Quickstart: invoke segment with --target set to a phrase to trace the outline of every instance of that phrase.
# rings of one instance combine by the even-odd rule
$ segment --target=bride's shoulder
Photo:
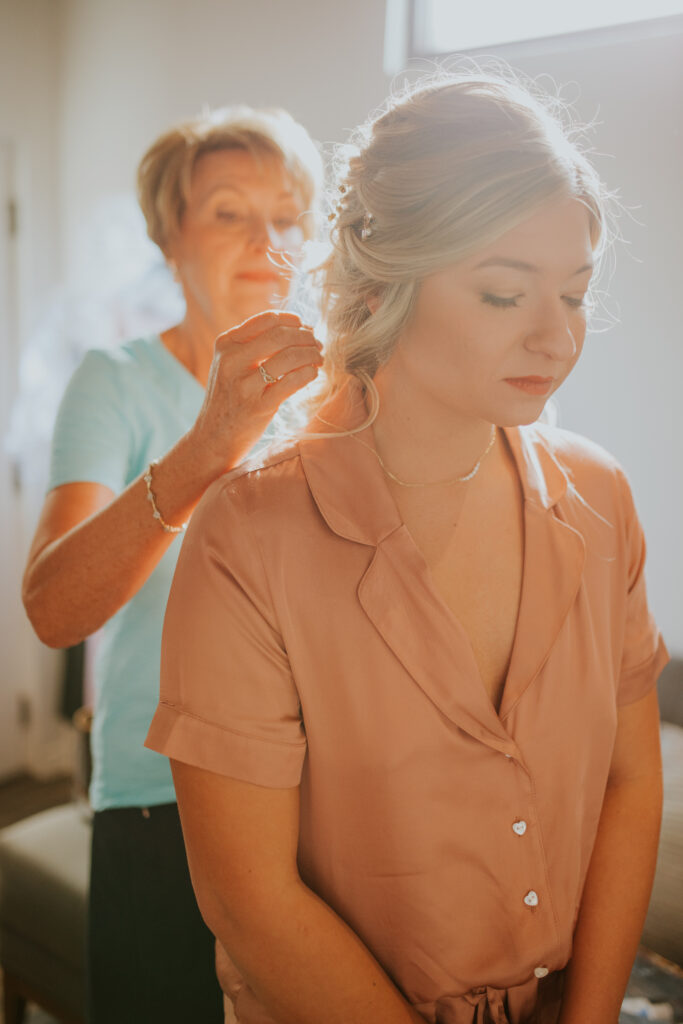
[[[528,444],[534,447],[541,447],[560,462],[566,464],[568,468],[592,470],[599,472],[613,472],[621,469],[618,460],[600,444],[578,433],[561,427],[540,422],[536,422],[527,427],[520,427],[520,432]]]

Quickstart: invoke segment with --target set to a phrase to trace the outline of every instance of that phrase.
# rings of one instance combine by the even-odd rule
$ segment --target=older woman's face
[[[194,167],[187,204],[179,232],[170,240],[166,254],[175,263],[190,313],[200,315],[218,333],[265,309],[281,307],[289,289],[291,270],[286,264],[295,259],[304,237],[299,223],[304,208],[281,162],[265,155],[260,159],[243,150],[219,150],[201,156]]]

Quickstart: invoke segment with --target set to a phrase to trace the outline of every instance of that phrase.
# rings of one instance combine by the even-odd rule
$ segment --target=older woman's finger
[[[262,375],[266,374],[276,379],[293,370],[307,364],[319,366],[322,362],[321,348],[309,329],[279,327],[266,330],[263,334],[247,343],[227,343],[223,351],[216,352],[212,373],[219,392],[237,385],[244,397],[259,395],[263,385],[269,383]],[[259,370],[260,365],[265,367],[263,372]]]
[[[243,401],[250,403],[256,400],[261,406],[261,399],[283,380],[300,371],[308,368],[316,371],[309,379],[313,378],[324,362],[318,347],[310,346],[294,346],[277,352],[275,356],[255,366],[250,367],[246,373],[241,376],[240,389]],[[282,389],[275,392],[275,397],[281,395]],[[293,392],[301,385],[293,387]],[[280,397],[277,404],[284,399]]]
[[[307,365],[321,366],[323,361],[321,353],[317,346],[308,344],[309,345],[294,345],[280,350],[266,360],[259,364],[259,371],[266,382],[270,384],[292,371]],[[267,376],[274,379],[267,381]]]
[[[290,348],[307,347],[315,347],[318,351],[322,348],[310,328],[285,326],[277,325],[266,330],[245,342],[238,343],[234,342],[226,347],[225,352],[234,362],[235,366],[257,366],[267,360],[273,359],[277,354]]]
[[[263,403],[269,406],[272,416],[284,401],[311,382],[317,377],[319,367],[308,364],[286,374],[273,384],[266,387],[263,394]]]
[[[266,331],[279,327],[296,328],[302,326],[300,317],[296,313],[270,310],[252,316],[236,327],[224,332],[217,337],[215,343],[216,350],[219,351],[231,344],[240,344],[260,336]]]

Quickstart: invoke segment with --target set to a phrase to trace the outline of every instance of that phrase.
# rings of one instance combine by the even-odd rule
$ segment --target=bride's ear
[[[382,296],[378,293],[374,293],[367,296],[365,301],[368,308],[371,314],[374,315],[381,306]]]

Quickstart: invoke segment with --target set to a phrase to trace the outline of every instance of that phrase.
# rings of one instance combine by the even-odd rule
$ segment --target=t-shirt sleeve
[[[299,700],[284,644],[275,618],[262,556],[251,533],[235,482],[225,479],[212,485],[193,515],[180,555],[167,607],[163,631],[160,702],[145,744],[171,758],[240,780],[275,788],[286,788],[299,784],[306,746]]]
[[[631,703],[645,696],[654,686],[663,668],[669,660],[669,655],[661,635],[648,606],[645,577],[646,544],[644,534],[636,512],[629,484],[624,473],[619,470],[618,475],[622,491],[622,499],[626,517],[626,556],[628,561],[626,606],[624,636],[617,697],[619,706]]]
[[[50,473],[48,489],[72,482],[92,482],[105,485],[117,494],[126,486],[132,439],[130,418],[126,415],[126,391],[119,367],[109,353],[93,350],[87,353],[68,384],[57,415],[52,443]]]

